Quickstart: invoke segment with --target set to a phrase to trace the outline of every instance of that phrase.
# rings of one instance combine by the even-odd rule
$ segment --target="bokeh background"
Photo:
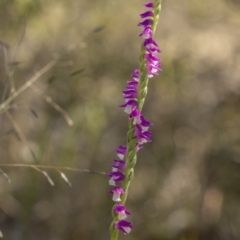
[[[141,240],[234,240],[240,239],[240,51],[240,0],[169,0],[164,2],[155,38],[162,50],[161,56],[163,72],[149,82],[149,92],[143,112],[152,123],[153,141],[140,151],[133,181],[130,189],[127,205],[131,212],[134,229],[129,236],[120,235],[119,239]],[[127,116],[117,106],[123,102],[121,93],[133,70],[137,68],[141,41],[138,37],[140,30],[137,26],[144,1],[84,0],[0,0],[0,97],[2,102],[10,93],[9,79],[13,79],[17,89],[21,86],[55,57],[59,56],[59,62],[36,82],[35,86],[65,110],[75,123],[69,127],[63,115],[54,109],[36,90],[30,88],[18,97],[10,106],[8,112],[0,115],[0,163],[17,163],[62,166],[108,172],[117,146],[125,143],[127,127]],[[47,171],[56,186],[52,187],[42,173],[33,169],[6,167],[0,167],[11,178],[11,185],[0,175],[0,228],[6,240],[56,240],[109,239],[108,229],[112,220],[111,213],[112,204],[107,176],[62,170],[72,184],[71,188],[66,184],[55,169]],[[25,142],[16,129],[16,124],[25,138]]]

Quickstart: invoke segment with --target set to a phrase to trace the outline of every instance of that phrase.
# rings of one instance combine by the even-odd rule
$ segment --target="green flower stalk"
[[[113,199],[116,203],[113,208],[113,217],[114,219],[110,227],[111,240],[117,240],[119,231],[120,230],[125,234],[129,234],[133,226],[131,222],[126,220],[126,219],[130,213],[124,206],[127,199],[128,191],[129,187],[134,175],[134,168],[137,161],[137,152],[143,148],[143,144],[150,142],[152,133],[148,130],[152,123],[146,120],[141,112],[148,92],[148,83],[149,79],[157,75],[161,68],[161,64],[160,59],[155,55],[160,52],[160,50],[157,44],[153,39],[153,35],[155,31],[159,17],[159,15],[161,8],[161,0],[156,0],[143,5],[150,10],[139,15],[144,20],[137,25],[143,27],[143,30],[140,35],[144,40],[141,49],[140,62],[140,66],[132,75],[132,80],[127,82],[126,89],[122,92],[125,100],[124,104],[120,105],[129,116],[129,129],[127,135],[127,142],[126,146],[119,146],[116,151],[119,159],[114,159],[114,163],[112,165],[112,171],[109,175],[110,179],[109,184],[115,187],[113,190],[109,191],[113,195]]]

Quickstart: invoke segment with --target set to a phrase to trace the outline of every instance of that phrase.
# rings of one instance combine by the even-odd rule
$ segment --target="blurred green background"
[[[120,235],[119,239],[141,240],[234,240],[240,239],[240,43],[240,0],[169,0],[164,1],[155,40],[160,44],[163,71],[149,83],[149,92],[144,109],[145,117],[152,122],[153,141],[140,152],[126,207],[132,212],[133,230],[129,236]],[[6,71],[6,55],[2,49],[7,49],[7,62],[17,89],[56,56],[60,56],[59,62],[34,85],[50,97],[70,115],[74,122],[72,127],[68,126],[63,116],[53,108],[32,89],[28,89],[13,102],[9,112],[24,134],[28,144],[20,139],[6,114],[0,115],[0,163],[16,163],[35,164],[29,149],[38,157],[38,164],[74,167],[108,172],[117,146],[125,143],[127,127],[127,115],[117,106],[123,102],[121,92],[134,69],[138,68],[141,39],[137,37],[141,30],[137,26],[144,1],[84,0],[0,0],[0,96],[3,101],[9,88]],[[56,184],[53,188],[42,174],[32,169],[1,167],[11,180],[11,185],[0,175],[0,228],[6,240],[54,240],[109,239],[108,229],[112,220],[111,211],[113,205],[110,194],[106,176],[64,171],[73,187],[68,187],[56,170],[46,171]]]

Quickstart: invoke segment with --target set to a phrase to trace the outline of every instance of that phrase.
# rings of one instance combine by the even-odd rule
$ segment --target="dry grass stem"
[[[57,63],[58,59],[57,58],[53,60],[40,70],[29,80],[17,90],[6,100],[0,105],[0,114],[5,111],[5,108],[17,97],[24,91],[27,89],[35,82],[44,74],[48,71]]]
[[[75,123],[73,121],[63,108],[62,108],[52,100],[52,98],[47,95],[36,87],[37,86],[31,85],[30,88],[31,88],[40,96],[56,110],[56,111],[60,112],[67,122],[69,126],[71,126]]]
[[[6,114],[12,125],[18,135],[23,143],[26,145],[30,152],[35,162],[37,163],[37,158],[33,151],[30,147],[26,138],[24,134],[19,126],[13,118],[11,114],[7,111],[6,110]]]
[[[9,183],[11,183],[11,181],[7,174],[1,169],[0,170],[0,171],[4,177],[8,182]]]
[[[56,168],[59,172],[59,169],[71,171],[78,172],[82,172],[92,174],[106,175],[107,174],[106,172],[98,171],[92,171],[87,169],[83,169],[68,167],[50,166],[46,165],[42,165],[26,164],[4,163],[0,163],[0,167],[13,167],[20,168],[18,167],[27,168],[33,168],[35,167],[43,169],[51,169],[56,170]]]

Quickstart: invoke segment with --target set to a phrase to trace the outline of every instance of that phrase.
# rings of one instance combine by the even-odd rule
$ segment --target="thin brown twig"
[[[55,185],[53,181],[46,171],[44,171],[35,166],[32,166],[32,168],[41,173],[44,175],[52,187],[53,186]]]
[[[8,54],[6,45],[2,45],[3,59],[5,70],[7,77],[8,80],[10,84],[10,92],[12,95],[15,91],[15,84],[11,74],[9,70],[8,59]]]
[[[47,95],[36,87],[37,86],[31,85],[30,88],[31,88],[40,96],[49,104],[57,111],[60,112],[67,122],[69,126],[72,126],[74,124],[73,121],[64,109],[60,107],[57,103],[53,101],[51,97]]]
[[[31,149],[25,136],[21,129],[12,117],[12,115],[7,111],[5,112],[13,127],[17,133],[24,144],[26,145],[30,152],[35,162],[37,163],[37,158],[32,149]]]
[[[9,183],[11,183],[11,181],[7,174],[1,169],[0,170],[0,171],[4,177],[8,182]]]
[[[15,60],[15,58],[17,54],[19,48],[25,35],[27,22],[27,15],[24,19],[24,26],[23,31],[21,35],[20,39],[17,44],[16,48],[14,49],[13,56],[11,60],[13,63]]]
[[[65,174],[58,169],[56,167],[56,170],[60,175],[63,180],[67,183],[69,187],[73,187],[72,186],[71,182],[70,182]]]
[[[107,175],[107,173],[106,172],[96,171],[92,171],[87,169],[83,169],[68,167],[62,167],[54,166],[42,165],[26,164],[4,163],[0,163],[0,167],[15,167],[32,168],[36,168],[34,167],[45,169],[52,169],[54,170],[59,169],[71,171],[78,172],[82,172],[92,174]]]
[[[58,59],[55,59],[53,60],[40,70],[29,80],[17,90],[7,99],[0,105],[0,114],[5,111],[5,108],[17,97],[24,91],[27,89],[35,82],[44,74],[48,71],[57,63]]]

